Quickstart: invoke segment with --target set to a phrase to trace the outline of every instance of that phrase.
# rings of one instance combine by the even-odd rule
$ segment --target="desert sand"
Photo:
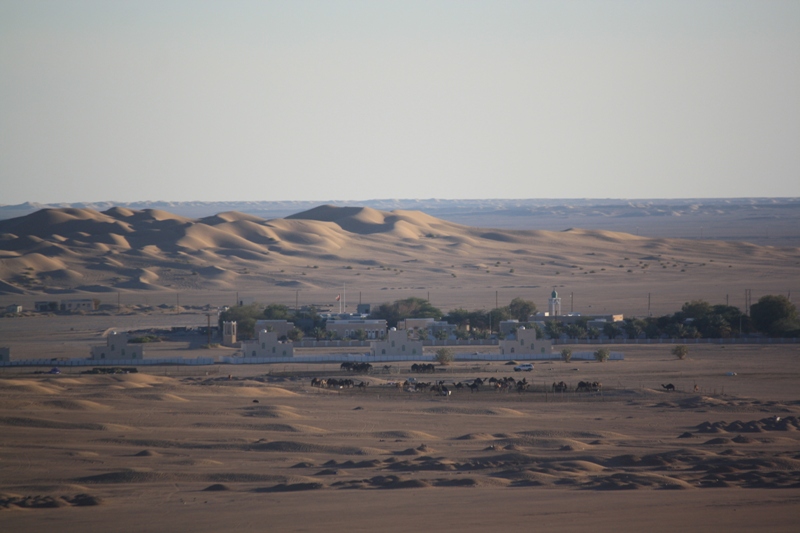
[[[796,531],[800,507],[800,378],[800,345],[727,345],[691,345],[687,360],[675,359],[668,345],[610,347],[625,354],[624,362],[542,362],[523,376],[502,363],[458,362],[432,375],[413,375],[407,362],[378,367],[369,375],[344,375],[337,365],[276,365],[142,368],[135,375],[84,375],[75,367],[57,375],[35,374],[36,368],[0,369],[0,528],[4,531],[376,531],[442,530],[579,531]],[[245,294],[265,303],[329,303],[346,284],[351,309],[357,298],[373,304],[426,293],[439,308],[491,308],[519,295],[542,306],[553,285],[564,295],[575,293],[575,311],[645,314],[650,293],[653,314],[671,313],[693,298],[742,306],[744,288],[757,297],[796,290],[800,250],[727,242],[638,237],[630,234],[577,229],[561,232],[480,229],[444,222],[420,213],[325,207],[273,222],[232,212],[197,221],[163,212],[55,210],[0,222],[2,303],[95,296],[105,304],[101,314],[17,317],[0,319],[0,344],[12,346],[12,358],[84,357],[107,328],[152,325],[205,325],[203,310],[180,312],[171,305],[221,305]],[[479,377],[527,379],[533,386],[523,393],[458,390],[454,384]],[[447,397],[397,388],[407,378],[445,381],[454,393]],[[311,378],[344,377],[369,383],[365,390],[311,387]],[[179,343],[154,348],[154,353],[193,357],[208,354]],[[579,380],[601,381],[600,392],[574,392]],[[565,380],[572,390],[555,395],[549,385]]]
[[[448,397],[400,390],[394,384],[411,376],[407,363],[367,375],[347,377],[370,382],[366,390],[311,387],[311,377],[343,377],[336,365],[300,365],[287,371],[283,365],[189,369],[145,369],[137,374],[107,376],[81,375],[78,369],[57,376],[39,375],[20,369],[4,372],[0,381],[0,473],[0,522],[6,531],[37,531],[48,525],[62,531],[175,531],[254,531],[407,530],[428,523],[447,531],[478,531],[490,527],[520,530],[673,531],[796,531],[800,500],[800,403],[795,392],[800,372],[797,347],[694,346],[687,360],[674,359],[667,346],[624,346],[625,362],[540,363],[525,377],[534,387],[525,393],[458,390]],[[442,370],[433,378],[450,384],[475,378],[521,377],[507,365],[463,362]],[[575,384],[581,378],[602,381],[603,392],[544,393],[553,380]],[[661,388],[674,383],[675,392]]]

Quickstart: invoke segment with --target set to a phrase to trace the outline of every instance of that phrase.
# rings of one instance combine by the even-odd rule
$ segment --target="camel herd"
[[[479,377],[470,380],[446,382],[442,380],[423,382],[410,377],[406,380],[389,382],[389,386],[408,392],[430,392],[443,396],[450,396],[456,391],[465,391],[469,389],[470,393],[476,393],[487,390],[498,392],[507,392],[514,391],[521,393],[530,390],[532,385],[527,379],[517,380],[513,377],[507,376],[499,378],[493,377],[484,379]],[[357,382],[348,378],[315,378],[311,380],[311,387],[333,389],[359,389],[363,391],[370,385],[368,381]],[[579,381],[573,390],[565,381],[553,382],[549,388],[553,393],[580,392],[603,392],[602,382],[594,381]],[[372,365],[368,363],[343,362],[340,367],[342,371],[353,373],[371,373]],[[435,373],[437,369],[433,364],[415,364],[411,365],[411,372],[418,373]],[[660,385],[667,392],[674,392],[677,388],[671,383]]]

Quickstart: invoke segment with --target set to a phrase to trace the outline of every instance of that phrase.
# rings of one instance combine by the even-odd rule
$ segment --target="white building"
[[[293,357],[293,344],[290,342],[279,342],[276,332],[263,329],[259,331],[258,340],[254,341],[241,341],[243,357],[257,357],[261,358],[276,357]]]
[[[423,345],[422,341],[408,339],[408,335],[406,331],[393,328],[388,331],[385,339],[371,342],[370,346],[371,356],[411,356],[423,354]]]
[[[144,355],[144,347],[140,344],[129,344],[128,339],[128,334],[124,332],[119,332],[113,331],[107,335],[107,344],[104,346],[97,346],[91,347],[91,359],[116,359],[123,360],[142,359]]]
[[[60,311],[89,311],[96,310],[98,302],[97,300],[87,298],[85,299],[71,299],[61,300],[60,305]]]
[[[539,355],[552,353],[553,340],[545,339],[536,339],[536,329],[527,329],[521,326],[516,333],[516,339],[512,340],[503,340],[499,341],[500,353],[506,355]]]

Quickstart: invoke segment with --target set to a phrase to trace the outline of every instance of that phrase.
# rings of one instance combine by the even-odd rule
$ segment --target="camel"
[[[665,385],[663,384],[661,384],[662,388],[663,388],[668,392],[675,391],[675,386],[671,383],[669,383]]]

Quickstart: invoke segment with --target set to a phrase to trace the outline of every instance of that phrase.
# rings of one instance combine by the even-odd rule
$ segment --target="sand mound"
[[[217,483],[208,486],[201,490],[210,492],[227,491],[231,489],[228,486],[224,484]]]
[[[437,437],[425,432],[410,430],[395,430],[391,431],[387,431],[373,432],[369,434],[375,438],[386,439],[398,439],[421,440],[437,440]]]
[[[305,418],[302,415],[298,414],[294,408],[286,406],[278,406],[280,405],[270,406],[264,405],[244,408],[244,416],[266,418],[295,419]]]
[[[72,411],[107,411],[112,409],[110,406],[88,400],[51,400],[43,402],[47,407]]]
[[[42,429],[75,430],[102,430],[106,429],[103,424],[91,423],[80,423],[64,422],[28,417],[0,417],[0,425],[15,427],[20,427]]]
[[[257,451],[270,451],[294,453],[323,453],[345,455],[373,455],[383,453],[385,451],[359,447],[345,446],[331,446],[320,444],[315,444],[297,441],[274,441],[270,442],[261,442],[251,445],[251,449]]]
[[[150,450],[143,450],[133,455],[135,457],[160,457],[161,455],[160,453]]]
[[[50,385],[45,385],[36,382],[19,379],[5,379],[0,381],[0,390],[15,390],[17,393],[22,392],[37,394],[54,395],[62,393],[62,388]]]
[[[290,391],[281,387],[266,385],[261,386],[251,385],[245,386],[222,386],[217,392],[224,395],[248,398],[272,398],[297,396],[296,392]]]
[[[505,408],[463,408],[457,407],[443,406],[423,410],[423,412],[431,414],[441,414],[450,415],[454,414],[471,415],[504,416],[525,416],[522,412],[513,409]]]

